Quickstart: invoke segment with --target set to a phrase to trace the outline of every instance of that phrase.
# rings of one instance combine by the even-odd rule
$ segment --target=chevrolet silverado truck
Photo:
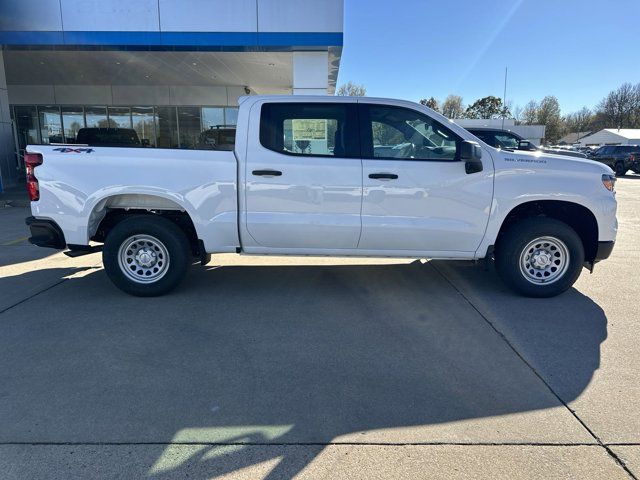
[[[595,263],[610,256],[617,233],[615,177],[608,166],[588,160],[548,154],[494,149],[433,110],[407,101],[351,97],[249,96],[241,98],[233,151],[122,148],[74,145],[30,145],[25,156],[32,216],[27,219],[33,245],[67,250],[68,255],[75,256],[101,250],[106,274],[120,290],[139,296],[163,295],[177,286],[193,261],[209,262],[211,254],[230,252],[247,255],[293,255],[399,257],[461,260],[495,259],[496,270],[508,286],[526,296],[549,297],[565,291],[575,282],[584,266],[592,270]]]

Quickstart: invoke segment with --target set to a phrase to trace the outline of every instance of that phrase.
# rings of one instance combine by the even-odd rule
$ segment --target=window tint
[[[361,117],[362,127],[363,157],[368,158],[377,158],[419,160],[449,161],[457,159],[457,143],[459,139],[453,132],[428,116],[412,110],[404,108],[378,105],[361,105],[362,110]]]
[[[270,103],[262,105],[260,128],[260,142],[266,148],[281,153],[293,155],[318,156],[359,157],[358,137],[352,133],[356,123],[355,118],[355,105],[318,103]]]
[[[498,148],[498,144],[494,135],[492,132],[482,131],[476,131],[470,130],[470,132],[483,141],[487,144],[495,148]]]
[[[519,145],[519,139],[513,135],[509,133],[505,132],[500,132],[495,135],[499,148],[506,149],[517,149]]]

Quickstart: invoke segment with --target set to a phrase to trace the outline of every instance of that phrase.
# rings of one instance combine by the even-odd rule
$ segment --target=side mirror
[[[150,145],[150,140],[148,139],[144,139],[144,137],[141,141],[141,145],[145,147],[151,146]]]
[[[465,170],[467,174],[477,173],[483,170],[483,165],[481,160],[482,156],[482,150],[478,143],[471,141],[463,141],[460,145],[460,159],[465,162]]]

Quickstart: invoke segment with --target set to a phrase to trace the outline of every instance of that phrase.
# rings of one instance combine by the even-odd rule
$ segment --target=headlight
[[[612,192],[614,192],[615,183],[617,178],[613,175],[607,174],[603,174],[602,177],[602,182],[604,186],[608,190]]]

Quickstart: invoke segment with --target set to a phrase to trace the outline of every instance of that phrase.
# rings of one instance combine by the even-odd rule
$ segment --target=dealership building
[[[330,94],[334,93],[343,45],[343,0],[2,0],[0,4],[0,187],[18,183],[22,174],[21,156],[27,144],[74,142],[79,129],[85,127],[113,127],[134,128],[144,145],[160,148],[194,148],[202,131],[236,124],[238,97],[249,94]]]

